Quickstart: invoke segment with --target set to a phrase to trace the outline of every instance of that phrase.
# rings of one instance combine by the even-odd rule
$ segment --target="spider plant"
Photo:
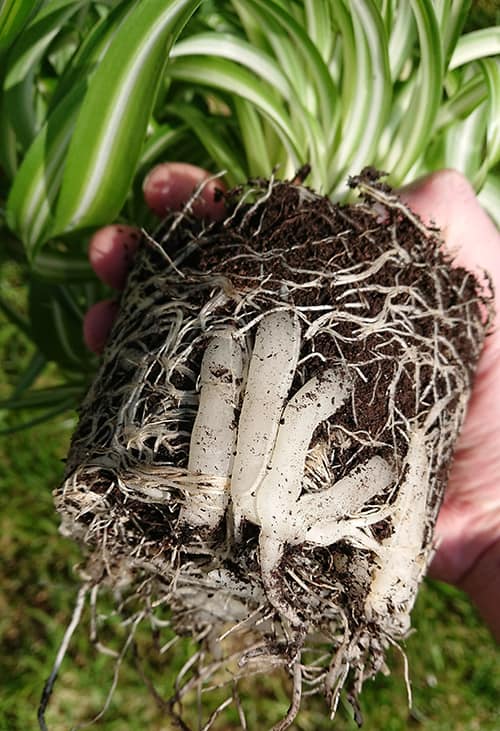
[[[230,186],[254,176],[288,177],[304,163],[311,163],[311,186],[337,200],[347,196],[346,178],[368,164],[390,172],[389,181],[396,186],[426,172],[449,165],[466,173],[492,217],[499,221],[500,165],[500,26],[465,32],[470,0],[358,0],[285,2],[281,0],[146,0],[142,2],[103,0],[3,0],[0,6],[0,227],[3,245],[25,270],[30,290],[27,316],[0,299],[0,307],[33,342],[33,358],[14,392],[1,404],[3,409],[37,409],[39,420],[74,406],[97,364],[82,344],[81,325],[84,310],[104,293],[87,264],[85,249],[90,230],[116,219],[151,226],[141,200],[140,179],[155,161],[182,159],[223,171]],[[48,361],[55,361],[61,369],[51,389],[36,387]]]
[[[274,731],[288,729],[298,712],[303,687],[323,690],[333,714],[350,669],[353,706],[364,681],[385,668],[385,651],[409,630],[409,614],[432,551],[432,532],[444,486],[444,475],[462,420],[487,322],[488,303],[472,276],[462,270],[451,271],[429,231],[388,189],[374,182],[374,168],[387,170],[393,187],[444,165],[462,169],[497,220],[500,152],[500,27],[463,33],[470,3],[447,0],[302,0],[88,2],[61,0],[34,3],[12,0],[0,6],[2,231],[11,254],[30,275],[29,316],[26,320],[4,300],[1,308],[35,344],[34,355],[3,410],[38,409],[37,421],[71,407],[97,367],[81,342],[81,320],[86,307],[103,294],[84,257],[88,236],[96,227],[115,219],[152,226],[141,202],[140,178],[157,159],[183,159],[223,172],[229,186],[253,180],[221,228],[200,229],[189,218],[189,207],[165,227],[161,244],[148,236],[127,284],[114,334],[84,401],[61,487],[55,492],[63,532],[83,542],[91,553],[78,602],[41,704],[40,723],[63,652],[89,598],[94,609],[101,586],[130,591],[127,602],[141,601],[131,625],[156,620],[152,605],[170,604],[175,629],[203,637],[195,675],[188,675],[194,659],[183,668],[171,709],[175,716],[187,691],[224,671],[219,644],[228,634],[244,643],[231,657],[242,673],[281,665],[293,679],[291,707]],[[308,224],[299,231],[289,217],[295,243],[266,248],[269,210],[298,212]],[[54,386],[37,385],[49,361],[56,361],[62,377]],[[278,182],[308,168],[314,190]],[[331,652],[314,661],[319,636],[331,644]],[[203,238],[218,264],[203,263]],[[356,186],[364,196],[358,205],[337,206],[351,200]],[[194,251],[200,268],[181,269]],[[211,715],[207,729],[227,701]],[[367,236],[372,248],[358,246]],[[214,664],[204,657],[214,649]]]

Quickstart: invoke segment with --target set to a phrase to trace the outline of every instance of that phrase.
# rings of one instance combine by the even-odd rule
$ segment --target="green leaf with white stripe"
[[[490,56],[500,56],[500,26],[496,26],[490,28],[474,31],[463,36],[459,39],[450,61],[449,68],[451,70],[476,60]]]
[[[263,28],[272,30],[274,26],[278,26],[280,32],[274,32],[270,35],[276,55],[281,62],[282,68],[288,70],[289,80],[293,84],[295,71],[290,64],[286,65],[287,60],[293,58],[300,70],[297,72],[299,79],[306,71],[303,92],[307,96],[303,104],[312,114],[318,113],[322,128],[326,139],[333,139],[335,132],[335,123],[337,119],[335,109],[337,105],[338,93],[330,73],[318,50],[302,27],[290,14],[286,12],[276,3],[271,0],[248,0],[247,6],[261,23]],[[307,97],[316,99],[313,108],[307,104]],[[284,52],[280,60],[280,51]],[[296,91],[302,91],[300,85]]]
[[[172,59],[190,56],[215,56],[231,60],[251,70],[276,89],[280,97],[287,100],[291,99],[291,92],[290,83],[276,61],[264,51],[253,46],[245,40],[229,34],[212,32],[199,34],[184,39],[175,44],[171,53]]]
[[[375,3],[371,0],[352,0],[350,24],[343,14],[338,13],[337,18],[347,39],[350,56],[354,53],[354,69],[356,89],[363,89],[363,93],[350,94],[350,105],[346,110],[338,147],[330,164],[331,175],[336,181],[335,195],[345,192],[345,179],[348,174],[353,174],[367,164],[373,164],[376,150],[381,131],[388,115],[392,87],[387,49],[388,41],[383,20]]]
[[[442,11],[438,16],[438,20],[442,35],[443,56],[446,68],[449,62],[450,57],[453,53],[461,33],[471,6],[471,0],[447,0],[441,3]]]
[[[398,79],[405,63],[411,56],[416,34],[415,22],[410,3],[406,2],[398,5],[398,11],[391,26],[388,53],[391,71],[391,76],[394,82]]]
[[[86,282],[95,280],[95,275],[89,263],[88,256],[68,251],[49,251],[45,249],[34,258],[31,266],[31,270],[37,278],[48,282],[59,283],[63,282],[68,283]]]
[[[174,126],[166,124],[163,124],[154,129],[145,142],[142,152],[139,167],[144,169],[150,166],[170,149],[174,148],[186,138],[187,125],[178,125]]]
[[[446,130],[445,141],[445,157],[443,166],[453,168],[463,173],[471,182],[476,183],[475,178],[480,168],[483,157],[484,140],[487,126],[487,113],[486,102],[482,102],[465,120],[456,123]]]
[[[235,98],[234,104],[238,121],[238,127],[242,136],[243,144],[242,146],[246,155],[246,169],[250,177],[270,177],[273,169],[273,163],[268,153],[266,138],[264,131],[263,120],[254,107],[248,102],[241,98]]]
[[[121,0],[121,2],[87,31],[77,50],[58,81],[57,87],[50,101],[51,108],[56,107],[64,97],[71,92],[75,85],[79,84],[83,78],[89,78],[98,66],[120,28],[125,18],[133,8],[132,0]]]
[[[274,125],[285,146],[288,150],[294,166],[304,162],[303,154],[307,148],[299,139],[284,104],[276,100],[275,95],[268,85],[263,82],[245,68],[223,58],[193,56],[173,59],[168,69],[168,73],[171,78],[195,84],[204,85],[226,91],[232,95],[237,94],[259,108],[269,119]]]
[[[125,2],[98,23],[88,35],[57,88],[51,101],[51,110],[48,118],[25,157],[10,193],[7,207],[9,224],[25,244],[28,256],[31,260],[47,236],[47,232],[52,224],[55,204],[60,188],[66,155],[81,104],[87,88],[87,78],[98,65],[116,34],[124,17],[130,9]]]
[[[500,174],[494,174],[490,173],[487,177],[478,195],[478,198],[481,204],[487,211],[498,227],[500,228]]]
[[[215,33],[196,34],[180,42],[173,48],[172,55],[173,62],[168,72],[175,78],[180,78],[191,83],[210,83],[204,68],[208,61],[215,73],[212,77],[214,86],[230,93],[235,99],[242,98],[253,119],[238,114],[239,123],[242,127],[242,143],[248,160],[252,160],[252,167],[246,170],[245,176],[252,175],[257,168],[267,172],[261,173],[269,177],[274,166],[283,161],[282,146],[272,160],[260,160],[256,168],[257,140],[252,141],[249,135],[251,125],[254,133],[262,135],[256,116],[263,113],[275,122],[280,118],[279,128],[286,133],[289,139],[292,132],[296,141],[303,139],[301,159],[310,161],[313,165],[313,172],[320,185],[324,185],[328,144],[324,136],[330,138],[335,132],[335,124],[339,117],[338,105],[332,110],[326,135],[315,115],[304,106],[302,97],[296,92],[297,79],[294,86],[281,69],[280,64],[268,53],[232,35]],[[285,50],[281,41],[281,55],[293,52],[288,39]],[[183,69],[188,67],[197,70],[197,75],[188,76]],[[290,166],[285,164],[280,171],[283,176],[290,172]],[[216,58],[234,62],[232,65],[217,63]],[[296,143],[294,147],[294,161],[298,160]],[[223,80],[229,73],[234,82]],[[201,63],[193,60],[199,55],[203,56]],[[279,27],[273,15],[270,22]],[[221,154],[217,155],[216,161],[220,166]],[[264,22],[259,12],[254,16]],[[275,51],[280,50],[275,40]],[[261,77],[252,82],[252,76]],[[287,103],[286,112],[283,102]]]
[[[5,111],[4,100],[4,95],[0,89],[0,118],[3,122],[0,126],[0,166],[3,170],[8,180],[12,180],[16,175],[18,164],[18,156],[17,141],[15,131]]]
[[[28,257],[32,259],[45,239],[52,222],[53,211],[62,178],[65,157],[70,143],[81,102],[87,85],[83,81],[58,105],[38,134],[25,157],[14,182],[7,201],[7,220],[10,227],[24,243]]]
[[[53,0],[43,6],[41,10],[29,23],[10,51],[7,66],[4,87],[10,89],[22,82],[26,77],[31,69],[39,63],[49,45],[58,34],[68,19],[86,4],[86,0]]]
[[[332,32],[332,23],[330,3],[328,0],[304,0],[304,7],[307,32],[321,56],[324,62],[328,64],[332,56],[334,41],[334,35]]]
[[[492,168],[499,162],[500,158],[500,60],[493,58],[486,58],[479,62],[485,77],[488,90],[485,150],[484,158],[479,169],[475,174],[472,182],[477,189],[481,188],[488,172]]]
[[[408,107],[409,113],[405,115],[393,141],[385,162],[388,169],[393,173],[391,179],[393,184],[398,185],[404,180],[414,164],[424,153],[440,106],[444,73],[443,62],[442,40],[432,0],[410,0],[417,26],[420,49],[420,63],[418,69],[418,76],[414,78],[413,93]]]
[[[35,76],[37,68],[47,49],[70,18],[85,5],[85,0],[53,0],[42,7],[39,13],[31,20],[10,50],[8,55],[4,87],[5,111],[16,132],[16,136],[24,150],[29,147],[38,130],[40,122],[37,106],[38,92]]]
[[[29,299],[29,311],[33,334],[33,338],[39,349],[48,360],[53,360],[64,368],[68,368],[73,372],[87,372],[95,366],[95,357],[90,354],[83,341],[83,315],[87,305],[85,292],[81,287],[56,285],[33,278],[30,284]]]
[[[41,0],[36,1],[34,0],[3,0],[0,5],[0,52],[8,48],[20,34],[30,17],[37,9],[41,4]]]
[[[448,125],[467,116],[480,104],[487,98],[488,91],[483,74],[477,73],[470,79],[459,86],[457,91],[449,100],[442,104],[436,119],[435,132],[444,128]]]
[[[160,3],[156,0],[142,0],[124,20],[91,81],[77,124],[68,154],[52,235],[90,226],[96,226],[113,219],[119,212],[126,198],[140,155],[157,90],[165,65],[170,47],[187,20],[200,4],[200,0],[171,0]]]
[[[234,149],[234,145],[228,136],[227,121],[223,119],[222,124],[220,118],[211,118],[191,105],[177,103],[167,110],[172,114],[178,116],[185,124],[189,126],[210,155],[214,163],[215,172],[226,171],[226,179],[230,187],[247,178],[247,172],[240,157]]]

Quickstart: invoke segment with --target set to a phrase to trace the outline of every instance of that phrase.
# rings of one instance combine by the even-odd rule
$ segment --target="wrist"
[[[467,593],[483,618],[497,642],[500,642],[500,538],[481,553],[470,569],[465,573],[457,584],[459,588]]]

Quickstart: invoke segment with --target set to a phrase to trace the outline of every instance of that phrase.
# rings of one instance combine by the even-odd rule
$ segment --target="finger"
[[[104,300],[93,305],[87,312],[84,318],[83,329],[84,339],[86,344],[89,349],[98,354],[102,353],[118,311],[118,303],[111,300]]]
[[[98,277],[105,283],[115,289],[123,289],[141,235],[140,230],[130,226],[120,225],[110,225],[98,230],[91,239],[89,246],[89,260]]]
[[[219,178],[210,180],[210,174],[201,168],[187,163],[164,163],[156,166],[148,175],[143,183],[144,196],[147,204],[156,215],[163,217],[170,210],[180,210],[192,196],[194,191],[205,181],[196,200],[194,201],[192,209],[195,216],[206,219],[219,220],[225,216],[225,205],[223,200],[219,200],[216,191],[221,191],[225,189]]]
[[[499,287],[500,283],[500,258],[498,250],[498,232],[492,221],[481,206],[470,183],[461,173],[451,169],[437,172],[416,181],[400,190],[400,196],[422,219],[426,224],[439,227],[447,249],[455,258],[455,263],[475,272],[482,278],[483,271],[487,270]]]

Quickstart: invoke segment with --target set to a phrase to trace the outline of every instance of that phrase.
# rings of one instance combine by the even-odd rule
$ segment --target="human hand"
[[[436,528],[438,547],[431,569],[431,576],[456,585],[468,592],[496,637],[500,639],[500,504],[500,450],[498,446],[500,430],[500,317],[497,313],[496,327],[487,339],[478,367],[474,388],[463,430],[457,447],[449,484]],[[455,257],[456,263],[476,272],[482,278],[483,270],[489,271],[496,289],[500,292],[500,234],[480,206],[468,181],[456,171],[440,171],[401,190],[402,199],[427,223],[433,223],[441,229],[445,246]],[[95,233],[90,245],[90,260],[98,276],[117,290],[123,286],[139,237],[138,229],[122,226],[109,226]],[[189,165],[175,163],[157,166],[145,180],[144,191],[146,201],[152,210],[163,216],[168,208],[179,208],[190,196],[195,186],[208,176],[206,172]],[[96,304],[87,315],[84,329],[86,341],[90,348],[98,352],[103,348],[118,306],[108,301]],[[218,181],[211,181],[203,191],[197,213],[212,218],[220,218],[224,212],[223,203],[214,203],[214,189],[221,186]]]
[[[224,202],[215,200],[215,190],[225,188],[219,180],[209,179],[209,174],[200,168],[186,163],[167,163],[156,166],[145,179],[143,186],[145,200],[150,209],[161,218],[170,210],[180,210],[200,184],[207,180],[193,205],[193,213],[200,218],[215,220],[224,216],[225,211]],[[110,225],[98,230],[91,239],[89,247],[89,260],[97,275],[104,283],[117,290],[121,290],[124,286],[141,234],[140,229],[123,225]],[[94,305],[86,314],[84,322],[84,338],[89,349],[97,353],[102,352],[117,313],[118,306],[115,300],[104,300]]]
[[[457,445],[448,485],[436,528],[438,548],[431,566],[430,576],[457,585],[469,594],[496,638],[500,640],[500,310],[498,306],[491,334],[487,338],[478,365],[472,394],[462,432]],[[490,274],[495,291],[500,293],[500,233],[479,204],[471,186],[461,174],[451,170],[446,170],[434,174],[405,188],[400,196],[427,223],[439,226],[446,249],[454,256],[454,262],[474,272],[482,279],[484,270]]]

